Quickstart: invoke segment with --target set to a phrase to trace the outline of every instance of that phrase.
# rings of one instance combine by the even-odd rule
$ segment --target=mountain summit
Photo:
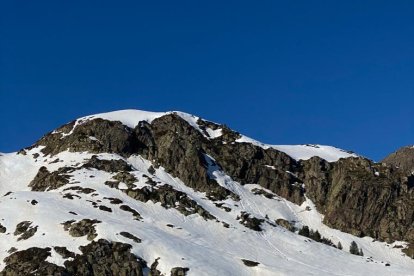
[[[134,110],[123,110],[84,117],[66,124],[47,134],[34,144],[16,153],[0,154],[0,275],[299,275],[410,275],[414,269],[414,200],[413,196],[414,176],[395,156],[377,163],[351,152],[324,145],[267,145],[247,137],[225,126],[182,112],[149,112]]]

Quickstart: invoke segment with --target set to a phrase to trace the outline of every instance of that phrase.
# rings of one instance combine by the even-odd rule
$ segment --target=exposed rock
[[[199,131],[195,129],[186,121],[176,114],[170,114],[154,120],[151,125],[147,124],[138,125],[135,131],[143,144],[148,143],[146,151],[140,152],[149,160],[155,160],[166,169],[167,172],[179,178],[190,187],[202,192],[206,192],[208,197],[218,200],[222,200],[232,195],[232,192],[222,187],[214,180],[209,177],[208,172],[208,165],[204,157],[205,151],[203,147],[208,141]]]
[[[297,229],[296,228],[294,225],[295,224],[284,219],[280,219],[282,218],[278,219],[277,218],[276,223],[277,225],[281,226],[290,231],[293,232]]]
[[[255,183],[295,203],[300,204],[304,201],[304,191],[301,185],[293,185],[293,184],[302,182],[292,174],[286,172],[289,171],[296,171],[298,166],[297,162],[287,155],[274,149],[266,149],[247,143],[228,143],[223,145],[222,141],[214,140],[208,147],[207,153],[214,157],[226,173],[230,175],[233,179],[243,184]],[[275,169],[268,167],[273,166]]]
[[[0,272],[0,276],[8,276],[31,275],[71,275],[66,273],[65,268],[56,265],[48,262],[46,260],[51,254],[51,248],[41,248],[33,247],[26,250],[19,251],[12,254],[4,259],[6,265],[4,269]]]
[[[118,275],[139,276],[143,275],[142,269],[146,267],[146,263],[130,252],[132,246],[128,244],[116,242],[112,242],[101,239],[97,240],[85,246],[81,246],[80,249],[83,255],[76,255],[72,261],[65,261],[64,265],[68,272],[72,275]]]
[[[156,258],[152,265],[151,265],[149,273],[149,276],[162,276],[161,272],[158,269],[157,271],[157,267],[159,263],[158,260],[161,258]]]
[[[75,127],[75,121],[72,122],[59,128],[55,131],[46,135],[34,145],[31,148],[38,146],[46,146],[41,150],[44,155],[54,155],[67,150],[74,152],[80,152],[103,153],[101,152],[118,153],[130,154],[137,151],[136,147],[138,144],[135,138],[131,133],[131,129],[123,125],[122,123],[109,121],[97,118],[97,119],[87,121],[82,123]],[[62,135],[63,133],[67,134],[71,132],[72,131],[71,135]],[[97,139],[90,139],[90,137],[94,137]]]
[[[53,172],[49,172],[46,167],[42,166],[35,177],[28,186],[32,188],[32,191],[40,191],[53,190],[65,185],[69,183],[70,175],[67,175],[68,172],[73,172],[73,168],[64,167],[57,170]]]
[[[128,232],[122,231],[124,232],[120,232],[120,235],[124,237],[132,240],[137,243],[141,243],[141,239],[132,234]]]
[[[7,252],[11,254],[18,251],[18,249],[14,247],[11,247]]]
[[[80,221],[75,223],[75,221],[73,220],[62,223],[64,225],[64,229],[65,231],[69,231],[69,234],[74,237],[78,237],[87,236],[87,239],[91,241],[92,240],[96,237],[97,237],[96,229],[95,228],[95,224],[100,223],[102,222],[98,220],[96,220],[84,219]]]
[[[131,173],[124,171],[122,171],[118,173],[112,178],[114,179],[124,183],[128,185],[128,187],[132,186],[137,180],[135,176],[134,177]]]
[[[71,190],[79,192],[77,193],[89,194],[95,192],[95,190],[91,188],[87,188],[78,186],[70,186],[72,187],[65,188],[64,191],[68,191]]]
[[[136,211],[136,210],[132,208],[127,205],[121,205],[120,208],[121,210],[126,211],[132,213],[135,219],[137,220],[141,220],[142,218],[138,211]]]
[[[112,212],[112,209],[103,205],[100,205],[99,208],[100,210],[108,212]]]
[[[5,233],[7,230],[6,226],[5,228],[0,222],[0,233]]]
[[[391,154],[381,161],[381,162],[398,167],[407,173],[407,175],[412,174],[414,174],[414,146],[408,146],[402,148]]]
[[[116,204],[121,204],[123,201],[117,198],[112,198],[104,197],[104,199],[108,199],[109,200],[111,204],[118,205]]]
[[[275,195],[266,191],[262,189],[255,188],[253,189],[252,190],[253,194],[258,195],[262,195],[267,198],[272,199],[276,196]]]
[[[250,267],[254,267],[259,265],[260,263],[253,261],[245,259],[242,259],[242,261],[246,266]]]
[[[262,231],[261,227],[260,227],[262,222],[264,222],[264,220],[263,219],[259,219],[245,212],[240,213],[242,214],[236,219],[240,220],[240,223],[248,228],[249,228],[255,231]]]
[[[166,185],[159,186],[155,188],[151,187],[144,187],[141,189],[133,189],[121,190],[125,193],[132,198],[144,202],[151,200],[155,203],[160,202],[163,207],[167,209],[172,208],[176,209],[183,214],[187,216],[193,214],[197,214],[201,216],[206,219],[215,219],[215,217],[208,212],[186,194],[182,192],[178,191],[174,189],[169,185],[165,184]],[[107,181],[105,184],[110,185]]]
[[[189,268],[177,267],[175,267],[171,269],[171,276],[185,276],[189,270]]]
[[[73,200],[75,197],[80,199],[81,197],[78,195],[73,194],[69,193],[65,193],[63,196],[63,198],[64,198],[68,199]]]
[[[412,179],[406,177],[404,172],[393,167],[375,163],[363,158],[353,158],[341,159],[333,164],[316,157],[303,161],[303,176],[308,197],[315,203],[319,211],[324,214],[324,222],[328,225],[357,236],[363,236],[367,235],[377,239],[390,242],[398,240],[414,241],[414,229],[412,225],[414,217],[414,197]]]
[[[60,247],[53,248],[65,258],[73,258],[73,260],[67,260],[64,264],[65,267],[61,267],[46,261],[47,257],[51,256],[51,248],[41,248],[33,247],[26,250],[15,252],[5,259],[6,266],[0,274],[2,276],[37,275],[59,275],[63,276],[70,275],[86,275],[90,276],[95,275],[114,275],[143,276],[143,270],[146,266],[145,262],[130,252],[132,245],[116,242],[110,242],[106,240],[100,239],[80,248],[82,254],[76,255],[64,248]]]
[[[57,252],[55,253],[57,253],[62,256],[62,258],[66,259],[70,258],[74,258],[76,254],[70,251],[65,247],[62,247],[56,246],[52,248]]]
[[[19,236],[18,241],[22,240],[26,240],[32,237],[37,231],[38,226],[31,227],[32,223],[33,222],[28,221],[24,221],[17,224],[14,234],[16,236],[20,235],[20,238]]]
[[[215,206],[224,210],[227,212],[230,212],[232,209],[230,207],[224,206],[224,203],[215,203]]]
[[[131,171],[132,169],[130,165],[123,160],[121,159],[116,159],[108,160],[100,159],[95,155],[93,156],[92,156],[90,160],[82,166],[82,168],[91,169],[95,169],[105,171],[111,173],[113,173],[123,171]]]

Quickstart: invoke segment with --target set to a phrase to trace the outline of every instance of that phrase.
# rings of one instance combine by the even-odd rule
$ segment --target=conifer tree
[[[354,241],[353,240],[350,246],[349,252],[352,254],[357,255],[361,254],[360,253],[357,243]]]

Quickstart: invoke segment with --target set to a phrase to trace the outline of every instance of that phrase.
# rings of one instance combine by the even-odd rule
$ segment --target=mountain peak
[[[140,122],[145,122],[150,124],[156,119],[173,114],[178,116],[184,120],[208,139],[214,139],[222,136],[222,129],[226,127],[228,131],[234,132],[234,136],[239,138],[232,141],[222,141],[226,142],[249,143],[266,149],[271,148],[283,152],[287,154],[297,161],[302,160],[306,160],[311,158],[317,156],[330,162],[335,162],[342,158],[357,157],[359,156],[349,151],[343,150],[332,146],[307,144],[303,145],[275,145],[265,144],[231,130],[223,125],[211,122],[194,115],[179,111],[157,112],[152,112],[132,109],[96,114],[87,116],[77,119],[74,124],[72,130],[68,133],[63,133],[63,135],[68,135],[78,126],[90,121],[97,119],[101,119],[109,121],[117,121],[132,129],[136,128]]]
[[[260,143],[222,125],[182,112],[149,112],[133,110],[124,110],[83,117],[67,124],[46,135],[32,146],[17,153],[0,155],[0,268],[2,274],[25,275],[33,271],[71,275],[92,275],[102,273],[109,275],[253,275],[302,275],[409,274],[414,268],[413,254],[414,232],[411,213],[413,180],[401,170],[366,159],[333,147],[316,145],[277,146]],[[350,255],[347,249],[355,243],[368,257]]]

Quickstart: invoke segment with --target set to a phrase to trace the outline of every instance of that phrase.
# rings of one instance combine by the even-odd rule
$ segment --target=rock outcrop
[[[381,162],[386,164],[393,165],[403,170],[408,174],[414,174],[414,146],[408,146],[402,148],[391,154],[382,160]]]
[[[412,225],[414,221],[414,177],[405,175],[404,171],[384,164],[379,164],[363,158],[352,158],[342,159],[334,163],[329,163],[317,157],[313,157],[309,160],[301,162],[303,166],[300,175],[306,185],[306,194],[315,204],[320,212],[325,215],[324,221],[327,225],[358,236],[370,236],[377,239],[389,242],[399,240],[414,241],[414,229]]]

